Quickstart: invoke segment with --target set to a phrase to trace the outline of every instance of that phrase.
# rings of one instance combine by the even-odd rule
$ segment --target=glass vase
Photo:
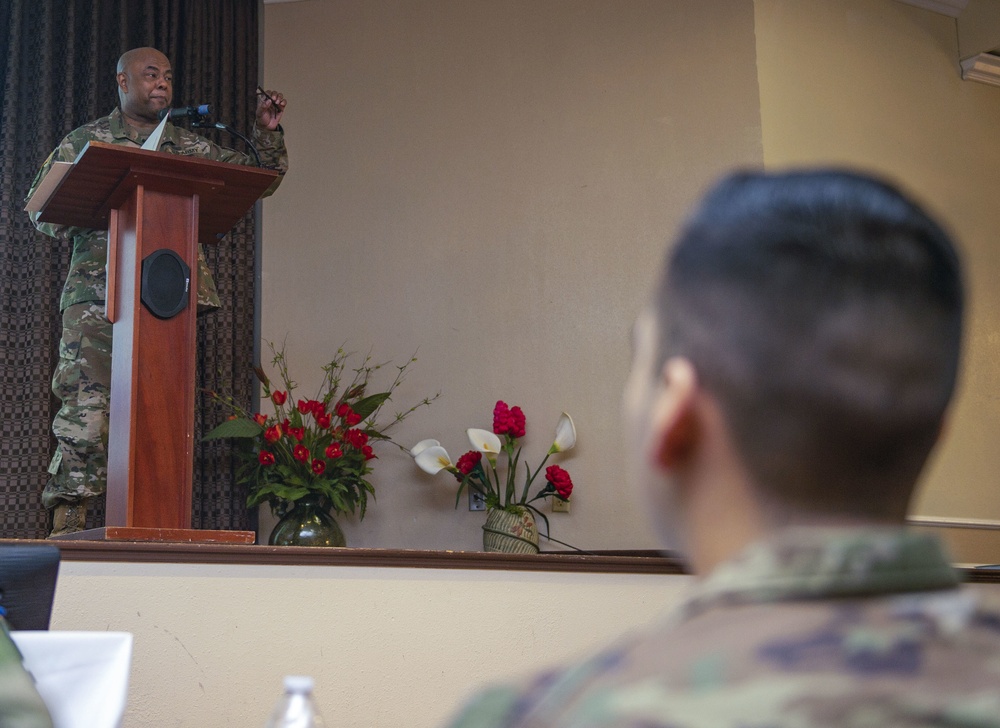
[[[345,536],[337,523],[317,497],[306,496],[296,501],[291,509],[276,524],[269,537],[268,544],[280,546],[336,546],[341,547],[346,546]]]

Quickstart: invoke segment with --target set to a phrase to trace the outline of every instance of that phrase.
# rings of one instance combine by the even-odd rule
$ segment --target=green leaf
[[[344,513],[348,511],[348,508],[342,496],[339,493],[334,496],[331,499],[334,509],[339,513]]]
[[[309,490],[309,483],[308,476],[304,476],[296,473],[295,474],[288,476],[284,479],[284,485],[298,489]]]
[[[550,530],[549,521],[545,514],[543,513],[537,508],[531,505],[526,505],[526,507],[532,511],[541,518],[545,525],[545,537],[549,539]]]
[[[351,409],[364,419],[368,417],[386,401],[390,396],[391,392],[383,392],[366,397],[358,401],[351,405]]]
[[[294,501],[299,499],[310,493],[309,489],[303,486],[292,486],[273,483],[268,488],[271,494],[289,501]]]
[[[224,421],[203,437],[203,440],[219,439],[224,438],[253,438],[263,433],[263,428],[254,421],[244,418],[238,418]]]

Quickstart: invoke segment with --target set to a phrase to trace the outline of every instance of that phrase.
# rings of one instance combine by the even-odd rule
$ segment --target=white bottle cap
[[[315,682],[313,677],[307,676],[295,676],[292,675],[284,677],[284,688],[286,692],[301,693],[310,693],[313,691]]]

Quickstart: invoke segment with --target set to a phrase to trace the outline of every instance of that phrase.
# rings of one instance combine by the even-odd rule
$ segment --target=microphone
[[[210,105],[206,104],[195,106],[190,106],[171,109],[163,109],[158,114],[160,120],[169,116],[171,121],[188,118],[197,119],[210,115]]]

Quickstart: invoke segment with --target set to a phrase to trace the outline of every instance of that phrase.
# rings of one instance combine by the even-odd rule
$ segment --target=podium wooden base
[[[157,528],[139,527],[103,527],[52,537],[51,540],[94,540],[117,541],[149,541],[169,543],[214,543],[237,544],[255,544],[256,534],[250,531]]]

